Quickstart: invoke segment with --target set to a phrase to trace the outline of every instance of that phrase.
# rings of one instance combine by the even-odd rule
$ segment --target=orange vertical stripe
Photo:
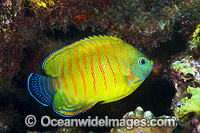
[[[53,90],[52,81],[53,80],[55,79],[50,78],[49,81],[50,86],[49,84],[50,88],[50,90],[53,92],[55,92],[55,90]]]
[[[50,63],[51,68],[53,71],[54,73],[54,69],[53,62],[55,60],[51,60],[51,65]]]
[[[106,43],[102,42],[102,45],[105,52],[105,56],[110,68],[112,72],[112,74],[114,78],[115,86],[117,83],[117,82],[116,78],[114,74],[114,72],[111,66],[110,62],[108,58],[108,54],[106,48],[104,44]]]
[[[106,92],[107,90],[108,86],[107,88],[106,78],[106,74],[102,66],[100,59],[100,54],[96,43],[94,41],[93,43],[95,46],[95,48],[97,52],[98,65],[102,74],[102,75],[104,79],[104,84],[106,88]]]
[[[86,59],[84,49],[83,51],[82,46],[78,45],[81,47],[79,47],[81,51],[83,59],[83,62],[86,70]]]
[[[63,81],[64,87],[64,91],[66,95],[66,97],[70,100],[69,96],[67,92],[67,85],[64,75],[64,68],[63,61],[64,55],[62,55],[61,58],[60,63],[61,61],[61,75],[60,73],[61,77],[62,81]],[[59,65],[59,64],[58,63],[58,65]]]
[[[71,63],[70,54],[68,57],[68,66],[69,64],[68,68],[68,72],[72,80],[74,90],[75,94],[76,101],[77,99],[77,90],[74,78],[71,72]]]
[[[58,82],[56,78],[54,79],[55,87],[55,88],[57,92],[59,88],[58,87]]]
[[[118,67],[120,73],[122,74],[121,70],[120,69],[120,65],[119,61],[115,55],[114,50],[112,45],[108,40],[108,44],[112,52],[113,57],[115,58],[115,62],[117,63],[117,67]],[[116,83],[115,85],[117,85],[117,80]]]
[[[83,98],[85,99],[86,95],[86,89],[85,78],[82,70],[79,65],[77,54],[75,50],[73,50],[76,62],[77,67],[81,75],[81,76],[83,83],[84,90],[84,94]]]
[[[58,67],[57,61],[58,55],[55,59],[51,60],[51,69],[52,69],[54,74],[57,76],[58,75],[58,71],[57,67]]]
[[[96,86],[95,76],[93,66],[93,57],[92,52],[90,48],[91,47],[88,47],[90,56],[90,60],[91,64],[90,62],[91,69],[91,73],[93,78],[93,83],[94,87],[95,97],[97,95]]]
[[[58,68],[57,59],[59,56],[58,56],[54,59],[55,61],[55,65],[54,63],[55,69],[56,73],[55,71],[56,75],[60,75],[58,74],[58,70],[57,66]]]
[[[130,61],[129,62],[128,53],[127,49],[129,48],[123,47],[123,50],[126,55],[125,57],[126,57],[128,65]]]
[[[132,64],[133,60],[132,56],[132,52],[129,46],[128,48],[130,56],[130,60],[132,61],[130,61]]]
[[[113,47],[111,43],[109,41],[108,43],[112,52],[112,54],[116,62],[120,73],[122,74],[121,70],[120,69],[120,65],[119,61],[116,56],[115,56]]]
[[[125,63],[123,55],[121,51],[120,52],[120,48],[119,44],[116,43],[118,42],[115,42],[117,46],[118,50],[118,51],[120,54],[122,58],[123,63],[124,63],[126,69],[126,63]]]

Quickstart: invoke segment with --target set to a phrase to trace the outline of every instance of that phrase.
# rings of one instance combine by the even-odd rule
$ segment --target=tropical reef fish
[[[27,84],[30,94],[40,103],[45,106],[49,106],[52,102],[53,109],[55,112],[62,116],[70,117],[76,115],[89,109],[98,103],[104,104],[119,100],[129,95],[136,90],[145,79],[150,73],[153,68],[153,61],[149,60],[146,56],[129,44],[124,42],[120,39],[116,37],[112,36],[92,36],[94,37],[89,37],[62,48],[54,52],[47,57],[43,63],[42,68],[48,76],[44,76],[34,73],[30,74]]]

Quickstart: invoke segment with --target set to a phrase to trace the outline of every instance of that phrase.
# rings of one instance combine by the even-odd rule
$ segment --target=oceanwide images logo
[[[129,130],[134,128],[135,127],[150,127],[148,126],[155,127],[174,127],[176,126],[176,122],[175,119],[172,118],[168,119],[153,119],[149,120],[145,119],[109,119],[106,115],[104,119],[99,119],[97,115],[95,118],[91,118],[89,115],[87,119],[52,119],[48,116],[46,115],[42,117],[41,116],[40,122],[41,126],[46,127],[50,127],[48,126],[55,127],[64,127],[62,126],[69,127],[125,127]],[[36,125],[37,121],[35,116],[33,115],[28,115],[25,119],[25,124],[29,127],[33,127]]]

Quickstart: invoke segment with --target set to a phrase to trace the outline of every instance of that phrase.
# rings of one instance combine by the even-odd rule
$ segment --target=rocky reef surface
[[[172,107],[174,111],[175,116],[179,119],[182,124],[188,128],[192,125],[191,130],[198,132],[200,131],[199,126],[200,106],[200,56],[199,52],[200,46],[200,24],[198,24],[196,28],[196,29],[188,42],[188,46],[186,50],[182,52],[177,55],[172,59],[171,70],[170,76],[177,91],[172,103]]]

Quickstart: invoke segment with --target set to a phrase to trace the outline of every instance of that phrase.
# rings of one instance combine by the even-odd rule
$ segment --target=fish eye
[[[142,65],[146,63],[145,59],[141,59],[140,64],[142,64]]]
[[[143,66],[147,63],[147,61],[145,57],[140,57],[139,59],[139,63],[142,67]]]

